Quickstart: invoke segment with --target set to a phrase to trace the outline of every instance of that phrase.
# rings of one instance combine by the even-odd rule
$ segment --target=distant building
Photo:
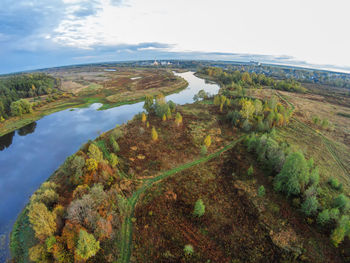
[[[155,60],[153,63],[154,66],[158,66],[160,64]]]

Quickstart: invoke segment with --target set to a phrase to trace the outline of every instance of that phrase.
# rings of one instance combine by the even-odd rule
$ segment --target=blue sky
[[[350,36],[348,32],[350,17],[347,12],[350,8],[348,0],[307,0],[264,0],[219,0],[215,1],[197,0],[180,0],[174,1],[162,0],[24,0],[0,0],[0,73],[4,73],[48,67],[95,62],[162,58],[243,60],[249,59],[290,64],[311,64],[325,67],[350,68]],[[243,56],[240,54],[259,54],[252,57]]]

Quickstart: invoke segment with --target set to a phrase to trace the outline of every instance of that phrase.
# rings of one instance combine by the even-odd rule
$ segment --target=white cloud
[[[201,0],[130,0],[127,5],[114,5],[118,1],[102,0],[94,1],[94,12],[90,15],[78,17],[75,14],[86,1],[80,0],[64,0],[68,5],[66,16],[55,30],[54,40],[62,45],[72,46],[86,49],[96,45],[135,44],[149,42],[170,43],[174,44],[172,51],[192,51],[250,53],[256,54],[287,55],[313,63],[343,65],[350,66],[350,35],[348,34],[350,2],[346,0],[310,0],[306,1],[298,0],[219,0],[215,1]]]

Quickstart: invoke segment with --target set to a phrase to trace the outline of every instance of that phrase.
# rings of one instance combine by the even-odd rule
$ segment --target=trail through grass
[[[135,206],[141,194],[145,192],[148,189],[155,183],[160,181],[175,174],[190,168],[194,166],[208,161],[218,156],[224,152],[228,150],[233,148],[236,144],[243,140],[245,136],[241,136],[241,137],[233,141],[221,149],[209,155],[203,157],[191,162],[181,165],[170,170],[164,172],[158,176],[150,179],[145,180],[143,184],[140,188],[135,191],[128,201],[129,208],[124,220],[122,224],[121,232],[120,249],[120,254],[117,263],[128,263],[130,259],[132,247],[132,236],[133,224],[132,219],[134,215]]]

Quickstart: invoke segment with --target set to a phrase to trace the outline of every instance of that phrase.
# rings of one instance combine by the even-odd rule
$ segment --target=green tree
[[[305,214],[309,216],[315,213],[317,210],[319,206],[319,204],[316,196],[312,195],[314,196],[308,196],[302,204],[301,207],[301,209]]]
[[[192,245],[188,244],[186,246],[185,244],[184,250],[185,256],[190,256],[194,253],[194,249]]]
[[[145,100],[143,108],[149,113],[152,109],[152,107],[154,103],[154,99],[152,95],[146,95],[145,98]]]
[[[248,168],[247,172],[248,176],[249,176],[253,175],[254,171],[254,169],[252,165]]]
[[[110,158],[109,162],[112,167],[116,167],[118,165],[119,161],[117,155],[116,155],[113,153],[110,154]]]
[[[79,234],[79,238],[77,244],[76,250],[76,254],[81,258],[85,260],[87,260],[92,257],[98,252],[100,248],[100,244],[98,240],[97,242],[93,235],[88,233],[84,230],[80,230]]]
[[[203,199],[198,199],[195,204],[194,211],[193,210],[193,215],[199,217],[203,216],[205,212],[205,206],[202,200]]]
[[[258,196],[261,197],[265,196],[266,190],[265,192],[265,188],[262,184],[258,189]]]
[[[115,153],[119,152],[120,150],[119,144],[117,142],[114,138],[114,136],[111,136],[110,139],[110,144],[112,148]]]
[[[323,226],[327,224],[330,220],[331,219],[330,216],[329,211],[328,209],[324,209],[323,211],[318,214],[317,219],[317,223]]]
[[[304,190],[305,186],[309,181],[309,171],[307,162],[304,156],[301,152],[294,152],[289,155],[286,160],[283,166],[281,171],[274,179],[274,190],[284,192],[287,196],[300,194],[299,193]]]
[[[342,194],[338,195],[334,200],[334,204],[333,202],[334,207],[335,207],[344,211],[348,210],[350,205],[349,200],[344,194]]]

